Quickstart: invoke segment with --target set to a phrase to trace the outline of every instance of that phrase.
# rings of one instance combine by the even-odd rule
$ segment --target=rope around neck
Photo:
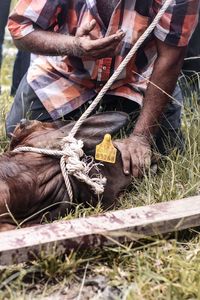
[[[148,36],[150,35],[169,6],[174,0],[166,0],[162,7],[150,25],[137,41],[128,54],[104,86],[88,108],[82,115],[78,121],[75,124],[68,136],[62,139],[62,151],[54,150],[43,149],[30,147],[21,147],[14,150],[13,152],[32,152],[49,155],[61,156],[60,165],[62,173],[71,202],[73,201],[73,194],[71,185],[69,179],[68,175],[72,175],[91,186],[97,195],[104,193],[104,186],[106,183],[106,179],[99,173],[97,177],[91,178],[89,176],[89,171],[94,167],[98,168],[98,164],[93,164],[93,162],[88,164],[83,160],[79,160],[84,154],[82,149],[83,147],[83,142],[80,140],[76,140],[74,137],[81,126],[86,119],[98,104],[109,89],[129,62],[133,56]]]
[[[45,155],[50,156],[60,157],[60,165],[62,173],[67,190],[71,202],[72,204],[73,198],[73,193],[70,181],[68,175],[73,175],[79,180],[86,183],[91,187],[95,194],[99,195],[104,192],[104,187],[106,184],[106,178],[102,176],[99,171],[99,167],[103,164],[94,162],[94,158],[90,156],[86,156],[81,161],[80,158],[84,156],[83,147],[83,143],[81,140],[77,140],[71,137],[68,137],[65,142],[65,150],[54,150],[46,149],[31,147],[19,147],[13,150],[14,153],[28,152],[32,152]],[[89,177],[89,173],[91,169],[95,170],[97,174],[91,178]],[[67,148],[66,143],[69,143]]]

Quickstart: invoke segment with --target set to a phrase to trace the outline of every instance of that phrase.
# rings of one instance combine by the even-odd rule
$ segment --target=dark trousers
[[[20,82],[24,75],[26,73],[30,63],[30,53],[19,50],[16,56],[16,57],[13,70],[12,82],[11,91],[11,95],[15,95],[15,94]],[[5,29],[7,22],[10,8],[11,0],[0,0],[0,68],[1,70],[2,60],[2,55],[3,45],[5,33]]]
[[[13,71],[12,82],[11,91],[11,95],[14,96],[22,79],[26,73],[29,67],[30,63],[30,53],[28,52],[23,51],[19,50],[17,53],[14,65]]]
[[[2,60],[2,49],[4,38],[5,32],[5,28],[6,26],[9,13],[11,0],[0,0],[0,66],[1,68]]]
[[[200,11],[199,13],[199,20],[196,28],[192,36],[188,46],[187,53],[186,57],[189,58],[195,57],[199,57],[200,55]],[[200,72],[200,58],[196,58],[198,59],[185,60],[183,67],[183,71],[187,76],[191,76],[195,74]]]

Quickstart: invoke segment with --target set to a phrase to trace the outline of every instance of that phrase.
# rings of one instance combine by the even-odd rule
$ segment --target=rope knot
[[[72,175],[82,182],[84,182],[91,187],[95,194],[99,195],[104,192],[104,187],[106,183],[106,179],[99,172],[99,163],[94,163],[94,158],[85,156],[82,148],[84,144],[82,140],[78,140],[73,137],[69,135],[63,139],[61,144],[63,155],[60,162],[62,172],[67,188],[71,200],[72,202],[73,196],[69,180],[68,175]],[[89,173],[93,167],[96,171],[95,177],[89,178]]]

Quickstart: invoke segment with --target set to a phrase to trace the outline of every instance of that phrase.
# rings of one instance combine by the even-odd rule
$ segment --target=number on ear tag
[[[110,134],[106,134],[104,137],[103,141],[99,144],[96,147],[95,159],[98,160],[110,163],[114,163],[116,162],[116,158],[117,150],[114,146],[111,139],[111,135]]]

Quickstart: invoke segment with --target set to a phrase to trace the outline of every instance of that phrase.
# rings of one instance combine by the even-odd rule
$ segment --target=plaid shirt
[[[148,26],[162,5],[164,1],[160,0],[120,0],[112,15],[108,28],[105,27],[98,13],[96,1],[92,0],[19,0],[17,5],[10,16],[8,25],[11,33],[15,39],[19,39],[34,31],[35,25],[44,30],[58,32],[64,34],[75,35],[77,28],[86,22],[96,19],[97,23],[92,33],[93,37],[98,38],[115,33],[120,27],[126,34],[121,44],[120,53],[113,58],[108,57],[94,61],[67,56],[59,56],[55,57],[39,56],[33,60],[28,73],[28,82],[35,92],[53,119],[57,119],[79,107],[84,103],[94,97],[120,64],[131,48]],[[121,96],[142,104],[144,93],[147,87],[147,80],[151,75],[157,54],[155,41],[155,37],[164,42],[173,46],[186,46],[197,22],[199,0],[174,0],[156,27],[153,34],[145,41],[129,64],[120,75],[117,81],[113,84],[108,93],[114,95]]]

